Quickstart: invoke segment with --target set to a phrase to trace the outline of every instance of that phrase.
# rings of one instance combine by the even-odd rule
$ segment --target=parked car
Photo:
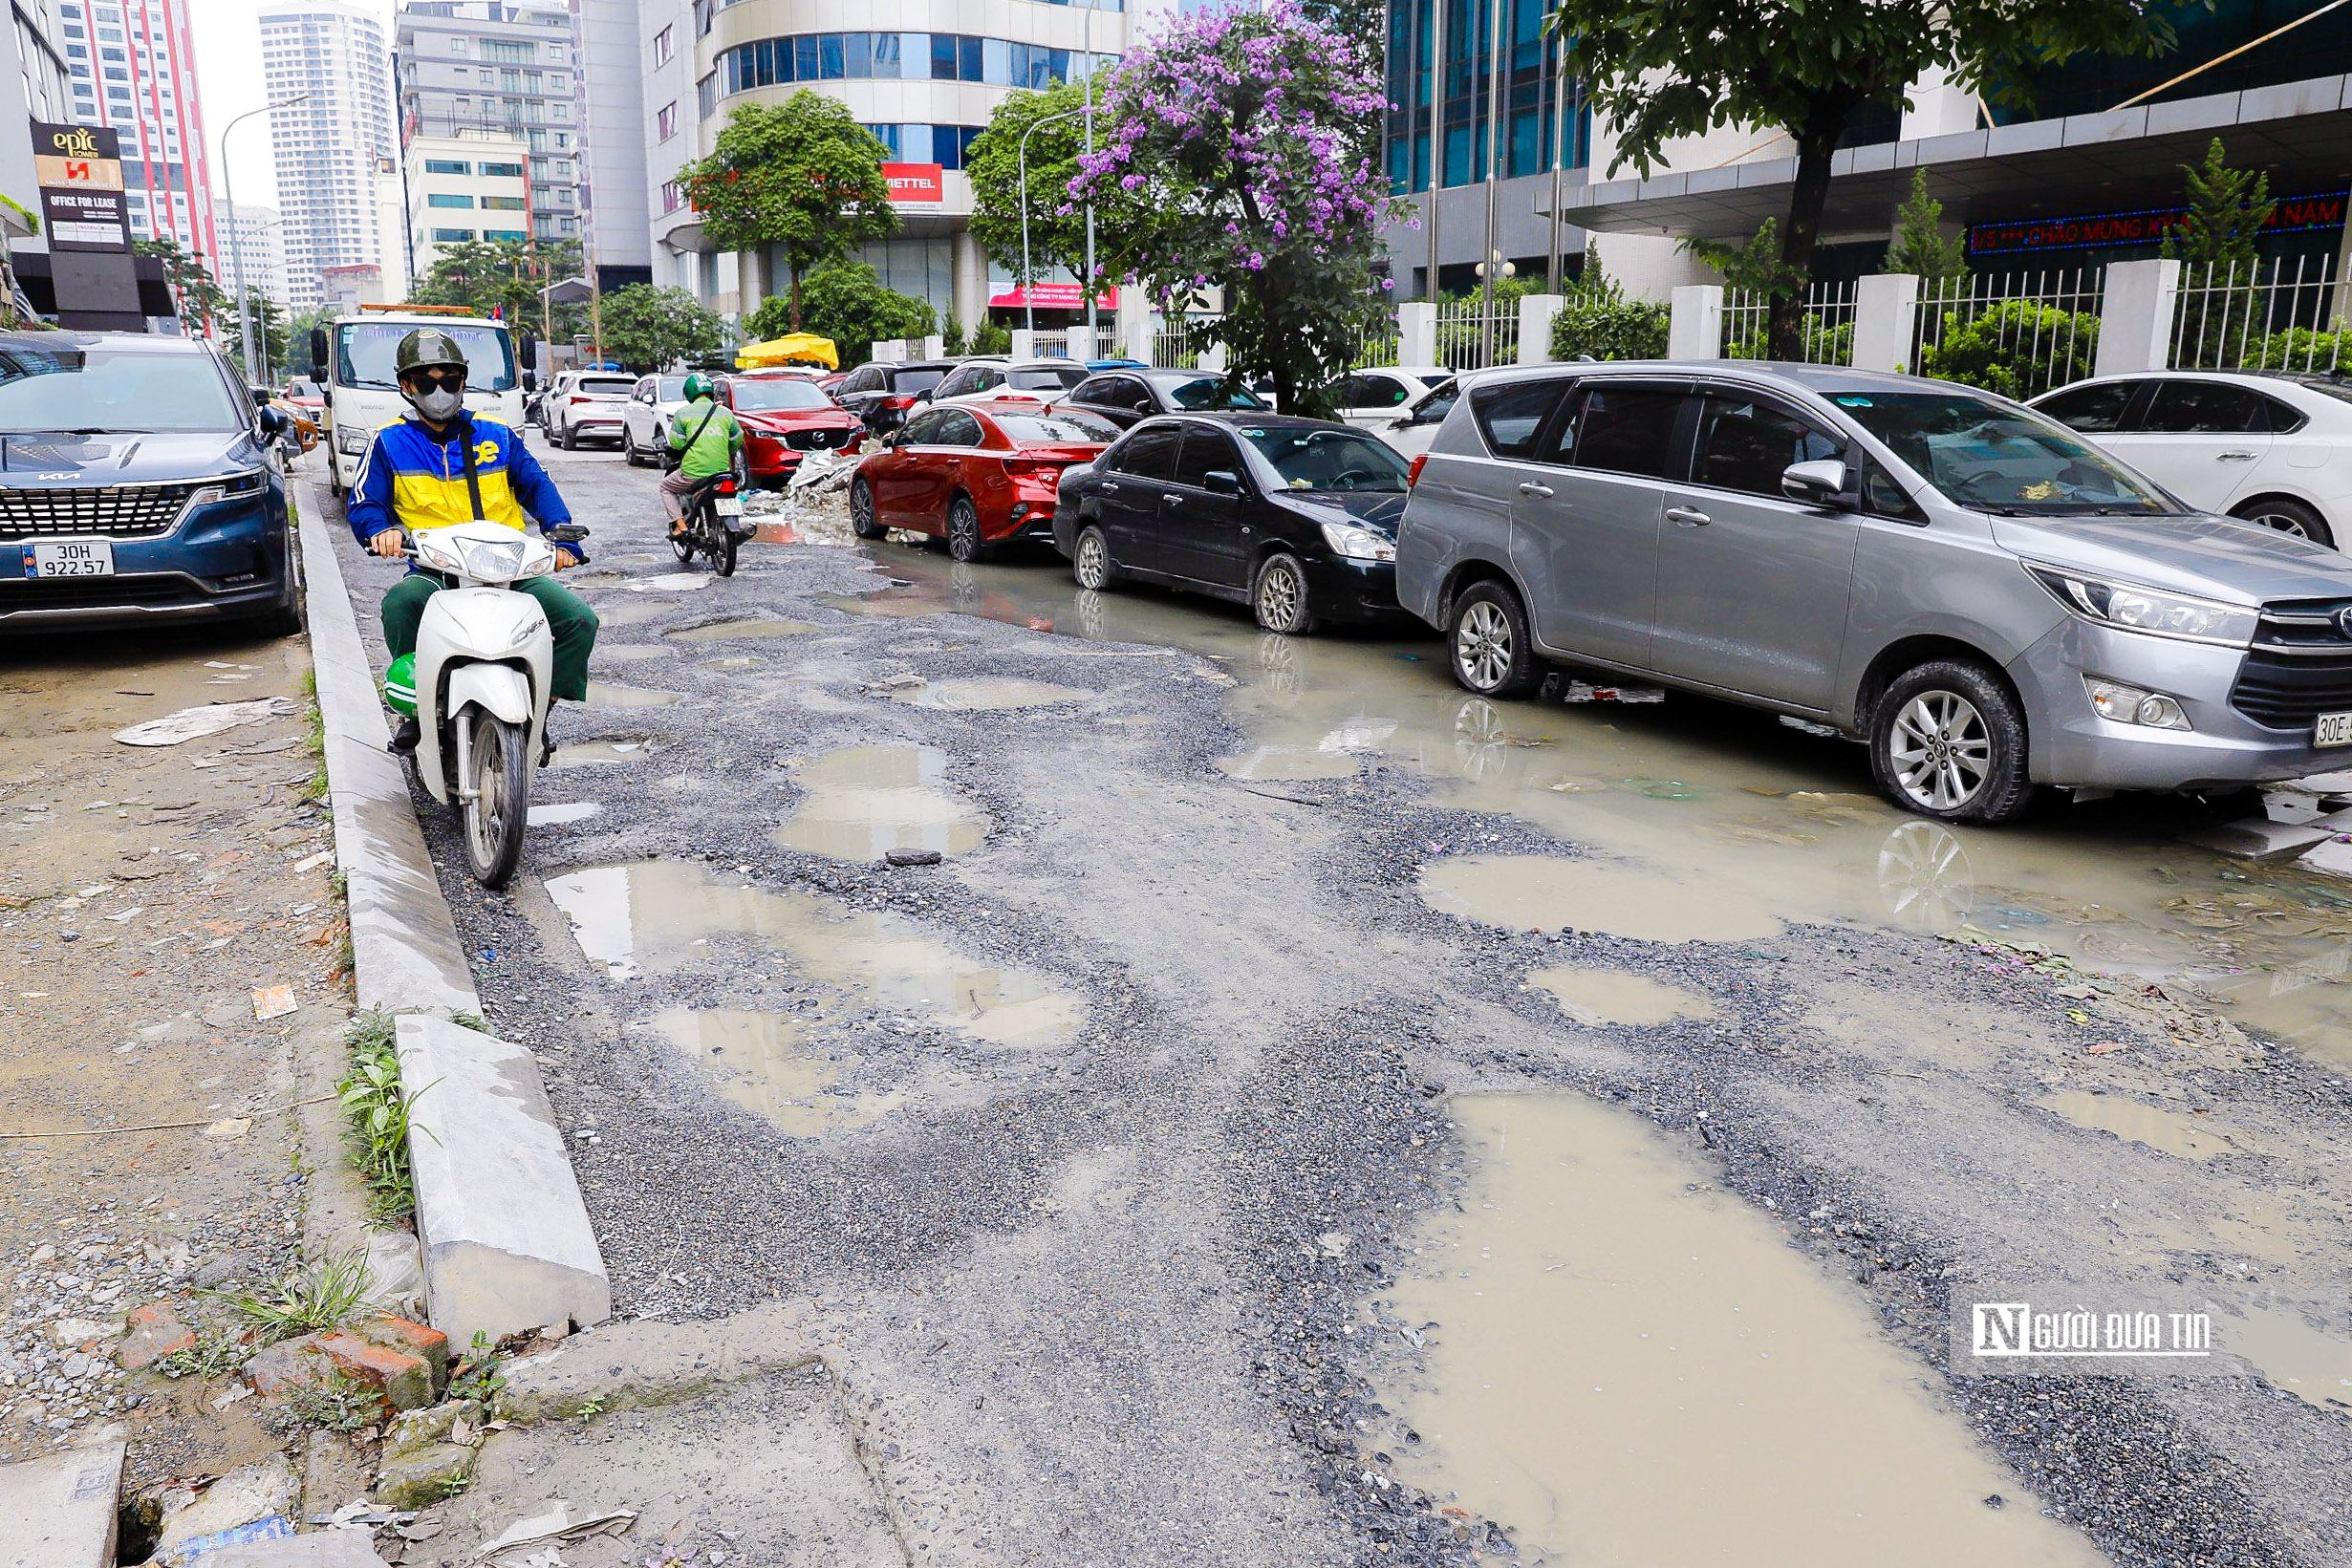
[[[307,377],[296,376],[288,378],[279,396],[284,401],[303,410],[314,426],[322,423],[327,404],[326,393],[317,382]]]
[[[262,405],[205,342],[185,336],[53,332],[0,334],[0,627],[11,631],[246,619],[282,635],[301,630],[303,607],[283,474],[269,449],[291,432],[287,414]]]
[[[1450,380],[1425,395],[1407,408],[1366,425],[1408,459],[1426,454],[1435,435],[1459,397],[1459,381]]]
[[[1088,378],[1088,370],[1069,358],[1044,358],[1027,360],[978,359],[964,361],[934,390],[931,400],[935,404],[981,401],[1052,405]]]
[[[1066,477],[1053,539],[1082,587],[1100,591],[1131,576],[1252,605],[1260,625],[1278,633],[1305,635],[1323,621],[1372,621],[1396,616],[1395,527],[1406,500],[1408,472],[1404,460],[1378,439],[1337,422],[1245,412],[1157,417],[1136,426],[1090,465]]]
[[[542,401],[542,419],[550,440],[569,450],[575,450],[583,439],[609,439],[618,442],[625,437],[625,412],[637,378],[621,372],[582,371],[560,374]]]
[[[885,436],[904,422],[910,410],[937,388],[958,366],[957,360],[933,360],[901,363],[874,361],[860,365],[829,392],[841,406],[859,416],[873,434]]]
[[[716,381],[717,398],[734,411],[744,432],[744,462],[754,484],[781,488],[809,452],[855,448],[867,434],[864,423],[807,379],[791,376],[732,375]]]
[[[862,538],[878,538],[894,526],[944,538],[952,558],[966,562],[985,559],[1000,547],[1018,540],[1052,540],[1059,483],[1067,467],[1090,462],[1120,434],[1116,427],[1090,414],[1008,403],[959,403],[920,410],[879,449],[862,459],[848,496],[852,531]]]
[[[648,463],[658,465],[666,455],[669,424],[684,402],[683,390],[685,376],[681,375],[644,376],[635,383],[623,414],[622,449],[625,460],[633,466]]]
[[[2330,546],[2352,535],[2352,385],[2326,375],[2172,372],[2104,377],[2078,382],[2032,400],[2032,406],[2076,430],[2201,510],[2231,515]]]
[[[1197,371],[1146,369],[1108,372],[1089,376],[1069,392],[1057,406],[1075,407],[1098,415],[1124,428],[1157,415],[1226,408],[1259,412],[1268,412],[1266,401],[1245,389],[1230,388],[1220,376]]]
[[[2351,761],[2352,563],[2314,544],[2194,511],[2054,420],[1996,397],[1948,383],[1820,367],[1705,363],[1557,367],[1477,374],[1417,469],[1398,545],[1397,589],[1405,607],[1446,633],[1455,678],[1478,695],[1508,698],[1534,690],[1548,659],[1593,665],[1828,724],[1866,744],[1879,784],[1897,805],[1931,817],[1998,823],[2022,811],[2036,788],[2200,790],[2307,775]]]
[[[1442,367],[1409,367],[1382,366],[1354,371],[1340,379],[1332,390],[1336,418],[1360,428],[1378,430],[1394,420],[1408,406],[1453,383],[1455,373]]]

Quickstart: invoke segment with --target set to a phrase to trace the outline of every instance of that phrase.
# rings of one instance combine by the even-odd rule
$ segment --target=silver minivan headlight
[[[2185,640],[2242,648],[2250,645],[2258,623],[2258,611],[2146,587],[2102,579],[2056,568],[2028,565],[2027,569],[2065,609],[2101,625]]]

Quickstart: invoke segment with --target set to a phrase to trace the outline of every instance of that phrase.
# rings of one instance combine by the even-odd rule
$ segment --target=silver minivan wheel
[[[1912,803],[1941,814],[1960,810],[1982,790],[1990,770],[1993,744],[1982,715],[1964,698],[1953,692],[1931,691],[1914,697],[1896,714],[1890,757],[1898,784]]]
[[[1469,585],[1454,601],[1448,636],[1449,665],[1458,684],[1480,697],[1513,698],[1533,691],[1544,668],[1536,654],[1526,616],[1514,588],[1491,578]]]
[[[1929,661],[1898,676],[1876,700],[1868,736],[1871,767],[1881,788],[1899,805],[1928,817],[1992,824],[2007,821],[2024,811],[2036,792],[2027,765],[2029,738],[2023,709],[2017,696],[1995,673],[1972,659],[1951,658]]]

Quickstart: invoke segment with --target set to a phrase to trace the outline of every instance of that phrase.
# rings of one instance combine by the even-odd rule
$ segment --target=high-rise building
[[[350,0],[269,0],[260,14],[266,89],[272,103],[300,98],[270,113],[291,307],[300,311],[320,303],[322,270],[381,264],[374,179],[378,161],[395,157],[395,127],[386,29],[378,15]]]
[[[0,78],[0,191],[29,208],[37,207],[38,198],[30,122],[68,123],[72,119],[61,26],[56,14],[56,0],[13,0],[10,39],[14,51],[14,70]],[[23,241],[26,225],[20,217],[7,227],[12,240]],[[36,238],[31,247],[41,248]]]
[[[524,241],[530,237],[527,142],[521,135],[474,127],[444,136],[412,135],[404,148],[406,233],[405,249],[419,277],[429,271],[444,247],[477,241]]]
[[[578,0],[578,36],[586,165],[582,190],[589,242],[600,284],[606,290],[651,280],[651,237],[648,223],[643,75],[638,64],[638,0]]]
[[[952,311],[965,327],[1033,302],[1042,325],[1083,319],[1083,290],[1075,280],[1019,287],[1012,267],[988,259],[967,229],[974,202],[963,158],[997,105],[1018,89],[1045,89],[1108,66],[1176,5],[1173,0],[1095,0],[1066,5],[1003,4],[997,0],[937,0],[922,13],[939,32],[839,31],[845,11],[828,0],[783,0],[729,5],[721,0],[639,0],[643,126],[655,282],[689,287],[719,310],[747,311],[784,288],[785,274],[773,256],[714,254],[679,184],[679,170],[710,150],[727,117],[741,104],[782,102],[805,88],[838,97],[890,150],[898,232],[859,252],[895,290],[928,299],[941,318]]]
[[[290,293],[279,212],[274,207],[250,204],[232,204],[224,197],[215,197],[215,211],[225,244],[223,258],[217,273],[224,289],[233,289],[241,275],[246,289],[255,296],[266,296],[285,304]]]
[[[211,176],[189,29],[188,0],[56,0],[76,123],[115,128],[122,153],[126,205],[134,239],[169,239],[215,268],[222,257],[209,189]]]
[[[583,236],[583,116],[573,18],[564,0],[406,0],[396,15],[400,139],[405,149],[421,138],[437,140],[471,130],[520,137],[529,154],[528,223],[516,226],[536,239],[580,241]]]

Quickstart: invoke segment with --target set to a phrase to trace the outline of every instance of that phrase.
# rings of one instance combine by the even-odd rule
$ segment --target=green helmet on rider
[[[683,384],[683,397],[689,401],[711,397],[714,394],[714,385],[710,376],[701,371],[688,374]]]
[[[406,334],[397,347],[395,361],[396,378],[404,398],[432,425],[444,425],[461,414],[468,366],[462,348],[451,334],[435,328],[421,328]]]

